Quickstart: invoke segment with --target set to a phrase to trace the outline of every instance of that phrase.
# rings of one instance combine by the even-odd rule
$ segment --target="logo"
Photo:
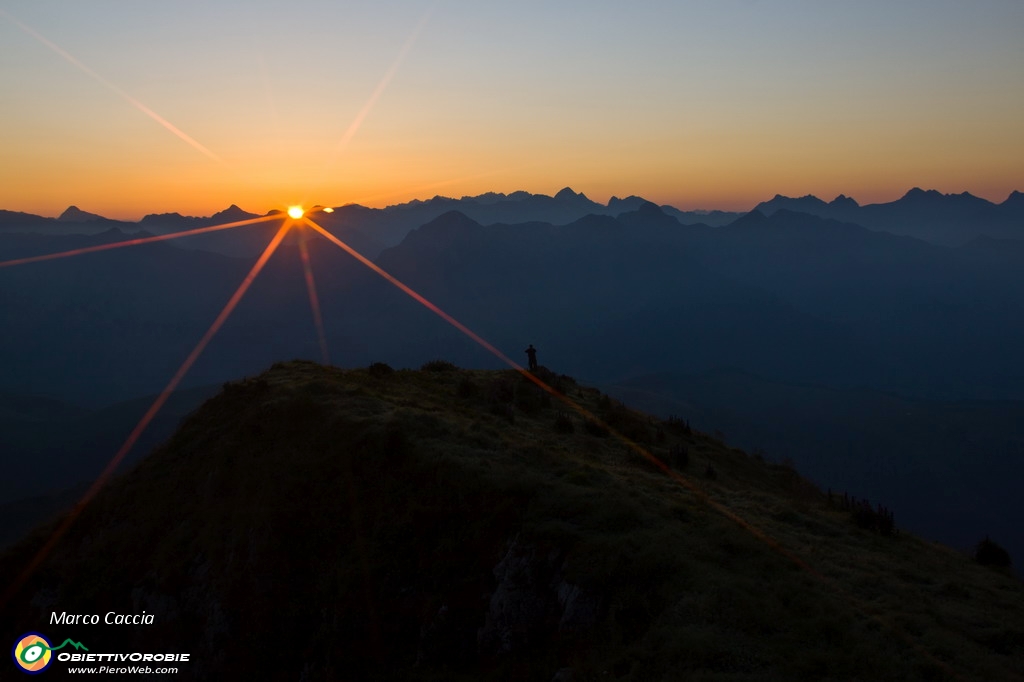
[[[24,672],[28,674],[40,674],[51,664],[53,656],[52,652],[60,649],[69,644],[76,649],[89,650],[81,643],[67,639],[59,647],[51,647],[49,641],[39,633],[27,633],[17,641],[12,651],[12,655],[16,664]]]
[[[49,643],[43,636],[37,633],[29,633],[24,636],[16,643],[12,653],[16,664],[25,672],[31,674],[38,674],[48,667],[53,657]]]

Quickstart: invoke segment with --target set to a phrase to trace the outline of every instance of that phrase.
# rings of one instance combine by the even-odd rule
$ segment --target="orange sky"
[[[297,202],[380,206],[421,198],[523,190],[551,194],[568,185],[598,201],[634,194],[682,208],[747,209],[777,193],[832,198],[842,192],[864,203],[894,200],[913,187],[972,193],[998,202],[1024,185],[1024,46],[1024,5],[990,0],[971,3],[908,1],[897,8],[872,0],[839,9],[799,0],[647,3],[641,9],[571,2],[499,8],[464,2],[394,2],[354,9],[327,2],[193,3],[143,7],[102,0],[83,6],[44,0],[28,5],[0,0],[0,208],[55,216],[70,204],[111,217],[135,219],[153,211],[208,215],[235,203],[255,213]]]

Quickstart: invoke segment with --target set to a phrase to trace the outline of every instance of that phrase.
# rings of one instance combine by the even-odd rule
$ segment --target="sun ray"
[[[0,268],[58,259],[120,248],[170,240],[240,227],[248,225],[281,219],[280,215],[270,215],[261,217],[162,235],[132,239],[123,241],[97,245],[55,253],[9,260],[0,262]]]
[[[140,111],[201,153],[222,165],[227,166],[224,160],[206,147],[161,116],[143,103],[102,76],[68,52],[9,13],[0,8],[0,15],[5,16],[24,32],[63,58],[72,65],[111,91],[118,95]]]
[[[357,260],[458,330],[530,381],[568,406],[586,419],[599,423],[612,435],[650,462],[678,483],[699,497],[707,504],[806,570],[818,576],[823,577],[801,559],[784,548],[778,542],[731,510],[711,498],[706,492],[691,481],[669,467],[645,448],[608,425],[596,415],[552,387],[544,381],[511,359],[500,350],[436,305],[307,217],[303,221],[313,229]]]
[[[314,186],[314,192],[320,189],[325,179],[336,163],[338,157],[355,135],[398,71],[429,19],[433,11],[431,6],[424,14],[406,41],[403,45],[371,95],[344,132],[328,158],[321,173],[320,185]]]
[[[119,449],[82,497],[44,544],[21,574],[6,590],[0,601],[0,609],[4,606],[48,555],[60,539],[74,523],[85,508],[103,487],[175,390],[241,300],[255,279],[277,249],[294,223],[290,220],[285,220],[235,292],[163,390],[154,401]]]
[[[335,148],[336,153],[343,151],[357,132],[368,115],[389,85],[428,21],[430,10],[420,20],[373,92],[343,134]]]
[[[498,349],[456,319],[364,256],[346,243],[339,239],[308,217],[304,217],[304,222],[330,241],[348,253],[354,258],[425,307],[433,312],[511,367],[531,376],[527,371],[508,357]]]
[[[299,239],[299,247],[314,324],[316,328],[322,364],[326,365],[330,364],[327,342],[320,304],[306,240],[304,233]]]

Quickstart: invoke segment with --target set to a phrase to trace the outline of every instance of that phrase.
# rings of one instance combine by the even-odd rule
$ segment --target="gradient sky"
[[[419,198],[524,190],[552,194],[566,184],[598,201],[634,194],[682,208],[747,209],[777,193],[832,198],[842,191],[864,203],[893,200],[914,186],[949,192],[967,191],[999,202],[1024,184],[1024,8],[1022,0],[693,0],[620,2],[559,0],[494,3],[464,0],[349,2],[318,0],[0,0],[0,208],[57,216],[69,203],[110,217],[136,219],[152,211],[208,215],[234,202],[255,213],[296,202],[381,206]]]

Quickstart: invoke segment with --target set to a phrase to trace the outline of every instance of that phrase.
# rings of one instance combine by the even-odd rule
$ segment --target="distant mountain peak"
[[[234,221],[260,217],[258,214],[250,213],[242,209],[235,204],[231,204],[228,208],[213,215],[209,218],[228,221]]]
[[[171,213],[153,214],[147,214],[138,222],[143,225],[171,223],[174,223],[191,219],[184,216],[177,212],[169,212]]]
[[[984,206],[992,206],[991,202],[967,192],[945,194],[936,190],[922,190],[918,188],[912,188],[900,201],[904,202],[908,201],[933,203],[942,202],[942,206],[975,209]]]
[[[1011,207],[1024,207],[1024,193],[1016,190],[1012,191],[1008,197],[1001,205]]]
[[[565,187],[557,193],[555,194],[554,198],[561,200],[581,198],[585,198],[582,193],[578,194],[569,187]]]
[[[465,195],[461,197],[461,201],[467,201],[484,204],[491,204],[507,200],[509,198],[504,193],[496,192],[487,192],[482,194],[473,196]]]
[[[648,201],[643,198],[635,195],[631,195],[623,199],[613,195],[609,200],[607,206],[612,212],[618,214],[631,211],[636,211]]]
[[[812,194],[808,194],[798,197],[791,197],[779,194],[776,194],[770,202],[766,202],[764,203],[785,202],[801,202],[824,203],[820,198]]]
[[[829,202],[829,206],[835,208],[858,208],[859,206],[858,202],[852,198],[840,193],[833,201]]]
[[[102,216],[84,211],[73,205],[71,205],[58,217],[58,221],[63,222],[86,222],[94,220],[100,220],[104,219]]]
[[[466,227],[480,227],[480,224],[462,212],[457,210],[452,210],[444,213],[428,223],[423,227],[438,225]]]
[[[660,205],[641,199],[639,204],[633,211],[623,212],[618,215],[618,220],[627,227],[636,228],[650,227],[663,229],[680,227],[681,223],[676,217],[667,213]]]
[[[943,196],[941,193],[934,189],[924,190],[918,187],[914,187],[905,194],[903,198],[905,200],[910,199],[915,200],[927,198],[939,198]]]
[[[770,222],[769,217],[759,209],[755,208],[729,224],[729,227],[753,227],[766,224]]]
[[[450,210],[417,228],[412,230],[407,234],[402,242],[403,245],[424,248],[434,251],[443,250],[463,235],[479,230],[482,226],[462,212],[457,210]]]
[[[429,234],[435,237],[443,235],[452,235],[464,233],[470,230],[476,230],[482,227],[480,223],[474,220],[459,210],[450,210],[438,216],[409,233],[409,237],[416,233]]]
[[[754,208],[768,216],[779,210],[784,209],[800,212],[804,212],[817,214],[826,209],[829,205],[819,198],[810,194],[799,197],[788,197],[777,193],[774,198],[768,201],[759,204]]]

